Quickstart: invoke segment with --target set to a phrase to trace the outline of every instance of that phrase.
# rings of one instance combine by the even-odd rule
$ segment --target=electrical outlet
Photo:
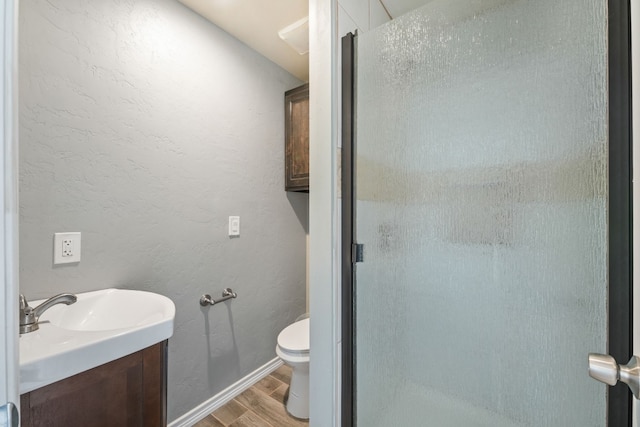
[[[71,239],[63,239],[62,242],[62,257],[72,257],[73,255],[73,240]]]
[[[54,233],[54,265],[80,262],[81,258],[81,232],[69,232],[65,233]]]

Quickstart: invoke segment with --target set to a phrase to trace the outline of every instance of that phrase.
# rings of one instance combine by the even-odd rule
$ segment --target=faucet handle
[[[19,299],[20,303],[19,316],[20,334],[23,334],[38,329],[38,328],[34,313],[34,309],[29,305],[26,299],[23,294],[20,294]]]
[[[20,302],[20,313],[27,316],[33,313],[33,309],[28,303],[28,302],[23,294],[20,294],[19,298]]]

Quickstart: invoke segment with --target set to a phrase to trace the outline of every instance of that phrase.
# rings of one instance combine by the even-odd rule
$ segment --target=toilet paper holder
[[[225,288],[222,292],[222,298],[216,300],[211,297],[211,295],[207,294],[202,295],[199,302],[201,306],[214,305],[223,302],[232,298],[236,298],[237,294],[230,288]]]

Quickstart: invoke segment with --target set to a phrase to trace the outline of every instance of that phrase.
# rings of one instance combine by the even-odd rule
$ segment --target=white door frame
[[[340,254],[338,201],[336,197],[337,179],[337,106],[340,99],[337,94],[338,41],[337,32],[337,0],[309,0],[310,90],[310,169],[309,217],[309,285],[311,358],[310,363],[310,427],[340,426],[341,377],[340,372],[340,310],[338,269]]]
[[[4,280],[4,285],[0,294],[0,307],[2,311],[0,318],[0,378],[0,407],[9,401],[19,406],[19,372],[18,297],[18,175],[17,171],[18,159],[18,143],[17,132],[18,128],[17,99],[17,24],[18,4],[17,0],[4,0],[0,12],[0,19],[3,24],[1,33],[2,59],[0,89],[3,95],[0,113],[0,131],[3,136],[3,148],[0,152],[0,198],[3,202],[0,214],[0,233],[3,243],[0,247],[0,274]],[[0,420],[0,427],[4,421]]]
[[[630,13],[631,19],[631,41],[632,87],[632,147],[640,147],[640,0],[630,0],[631,9]],[[640,274],[633,274],[633,351],[635,355],[640,355],[640,315],[638,311],[640,307]],[[633,224],[640,224],[640,185],[636,185],[640,180],[640,149],[633,149]],[[640,227],[633,227],[633,270],[640,273]],[[640,427],[640,421],[637,414],[640,409],[640,401],[634,399],[633,412],[633,425]],[[618,361],[618,363],[626,363],[626,361]]]

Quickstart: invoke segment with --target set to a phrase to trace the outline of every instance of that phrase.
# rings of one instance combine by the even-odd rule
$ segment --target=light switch
[[[239,236],[240,234],[240,217],[238,216],[229,216],[229,236]]]

